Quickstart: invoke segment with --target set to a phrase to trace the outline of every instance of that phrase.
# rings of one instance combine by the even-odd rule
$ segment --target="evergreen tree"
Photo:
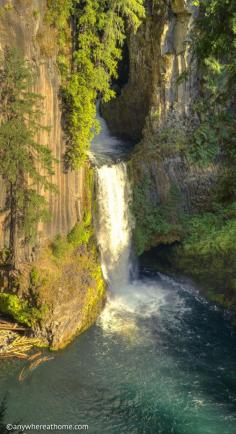
[[[53,173],[53,157],[48,147],[39,143],[36,138],[40,131],[47,129],[41,124],[42,110],[42,97],[32,91],[34,80],[33,70],[16,49],[6,49],[0,65],[0,172],[7,189],[5,208],[7,214],[6,223],[9,228],[9,262],[14,269],[18,260],[18,239],[23,237],[26,242],[30,240],[35,233],[39,220],[45,219],[48,214],[46,199],[37,191],[52,189],[53,185],[48,179]]]
[[[229,100],[229,96],[233,90],[235,94],[236,55],[236,2],[227,0],[194,0],[192,3],[199,7],[200,11],[195,27],[194,44],[199,60],[199,66],[204,73],[203,82],[211,98],[210,104],[216,105],[220,103],[225,104]]]
[[[199,127],[194,134],[193,155],[196,162],[202,161],[208,163],[220,159],[221,163],[220,167],[221,171],[218,186],[217,198],[224,203],[230,203],[236,200],[236,175],[235,171],[236,159],[236,126],[235,115],[236,107],[235,103],[236,97],[236,2],[228,0],[193,0],[193,4],[199,8],[199,15],[195,22],[195,31],[193,35],[193,47],[198,59],[198,68],[201,79],[201,95],[196,104],[195,111],[199,118]]]

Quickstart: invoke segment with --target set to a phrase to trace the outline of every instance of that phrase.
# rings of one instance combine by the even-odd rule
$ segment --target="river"
[[[23,423],[46,424],[88,424],[90,434],[236,434],[236,330],[232,327],[226,314],[207,302],[191,284],[183,280],[177,280],[146,270],[138,270],[136,262],[132,257],[132,229],[134,224],[130,209],[131,193],[128,181],[126,165],[117,149],[120,149],[121,143],[110,136],[104,121],[102,133],[95,139],[92,149],[92,158],[96,165],[98,210],[96,229],[104,274],[109,284],[109,297],[104,310],[94,327],[76,339],[68,348],[53,355],[55,359],[26,374],[25,381],[19,382],[18,377],[25,362],[0,360],[0,396],[8,395],[8,423],[20,419]]]

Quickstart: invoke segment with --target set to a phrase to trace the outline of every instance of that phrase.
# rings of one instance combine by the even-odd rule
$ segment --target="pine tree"
[[[26,242],[33,238],[39,220],[45,219],[48,214],[46,200],[37,190],[52,190],[53,186],[49,179],[53,173],[53,157],[48,147],[39,143],[36,138],[40,131],[48,129],[41,124],[42,112],[42,97],[32,91],[34,80],[34,75],[32,69],[17,50],[6,48],[0,66],[0,172],[7,189],[5,209],[7,215],[6,224],[9,229],[9,262],[14,269],[18,261],[18,239],[23,238]]]

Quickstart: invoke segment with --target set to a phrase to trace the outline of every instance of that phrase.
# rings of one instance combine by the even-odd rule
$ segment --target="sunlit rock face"
[[[178,14],[179,13],[184,13],[188,12],[191,14],[193,11],[192,4],[191,4],[192,2],[188,0],[171,0],[171,8],[173,12]]]
[[[173,1],[171,7],[168,20],[164,23],[163,31],[161,37],[161,59],[163,63],[161,74],[162,90],[163,96],[160,102],[162,119],[165,119],[170,110],[174,109],[180,113],[187,114],[192,99],[196,92],[196,71],[191,64],[191,72],[189,71],[190,63],[193,59],[190,49],[190,33],[193,21],[193,10],[187,7],[187,2],[181,1]],[[184,81],[179,80],[182,75],[188,73]]]
[[[39,239],[42,243],[45,239],[52,239],[57,233],[68,233],[77,220],[81,218],[85,194],[83,186],[85,177],[83,168],[79,171],[75,172],[64,173],[63,160],[63,156],[65,149],[63,137],[60,102],[59,96],[60,82],[56,61],[57,47],[53,45],[53,37],[45,26],[44,19],[46,8],[46,0],[0,0],[0,8],[3,8],[0,17],[0,50],[9,45],[18,47],[30,62],[34,68],[36,73],[36,80],[35,91],[44,96],[44,111],[45,115],[43,120],[44,124],[51,127],[49,134],[45,131],[41,132],[38,141],[43,144],[48,144],[59,163],[55,165],[55,175],[53,179],[59,193],[48,197],[52,214],[51,222],[46,225],[39,227]],[[1,215],[0,226],[0,248],[2,248],[4,243],[7,239],[7,234],[3,225],[5,215]],[[1,184],[0,193],[0,206],[2,209],[4,202],[4,186]],[[28,252],[21,252],[27,259]]]
[[[6,46],[17,47],[29,61],[35,71],[36,80],[35,91],[44,97],[43,104],[44,117],[42,123],[50,128],[49,133],[45,131],[41,132],[38,138],[39,143],[48,145],[59,163],[55,165],[55,174],[52,180],[56,187],[58,194],[51,194],[47,197],[51,214],[51,222],[39,226],[38,231],[37,250],[32,251],[31,247],[22,247],[20,251],[20,282],[19,295],[29,299],[30,275],[32,267],[36,267],[38,273],[45,282],[35,289],[38,302],[45,311],[43,320],[40,325],[36,324],[33,332],[39,337],[44,339],[55,349],[63,347],[71,340],[73,336],[83,331],[93,324],[102,308],[105,296],[105,290],[102,277],[99,273],[99,265],[95,246],[85,249],[81,248],[74,254],[56,264],[48,247],[57,234],[67,235],[76,223],[82,220],[85,209],[91,213],[91,189],[88,181],[90,168],[85,166],[77,171],[65,173],[64,169],[63,158],[65,150],[65,139],[62,126],[63,122],[61,110],[60,89],[60,78],[57,66],[57,44],[53,29],[48,28],[45,22],[46,0],[0,0],[0,48],[1,54]],[[4,213],[0,211],[0,251],[8,242],[8,232],[4,226],[5,217]],[[5,200],[5,188],[0,179],[0,210],[3,211]],[[4,288],[0,278],[0,291],[4,291],[9,282],[4,278]],[[96,269],[98,275],[93,277]]]

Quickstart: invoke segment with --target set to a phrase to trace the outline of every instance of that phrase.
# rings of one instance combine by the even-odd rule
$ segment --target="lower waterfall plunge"
[[[159,310],[160,306],[165,302],[164,292],[160,287],[158,292],[156,286],[136,279],[135,272],[134,257],[132,257],[132,233],[134,226],[134,220],[131,212],[132,198],[132,193],[128,178],[126,162],[121,160],[125,153],[122,149],[124,144],[116,138],[112,137],[104,120],[97,114],[101,127],[101,132],[94,139],[90,156],[96,167],[97,202],[96,235],[101,257],[102,268],[104,277],[108,283],[111,294],[100,319],[103,329],[109,328],[120,333],[134,332],[137,324],[136,318],[133,314],[144,317],[148,317]],[[127,313],[132,315],[127,319]]]
[[[133,220],[129,209],[131,196],[131,193],[128,181],[127,172],[125,163],[117,163],[119,164],[105,165],[97,169],[98,197],[97,195],[98,205],[98,210],[97,239],[101,254],[102,267],[105,279],[109,282],[112,289],[117,290],[130,282],[131,264],[130,258],[131,254],[131,241],[133,224]]]

